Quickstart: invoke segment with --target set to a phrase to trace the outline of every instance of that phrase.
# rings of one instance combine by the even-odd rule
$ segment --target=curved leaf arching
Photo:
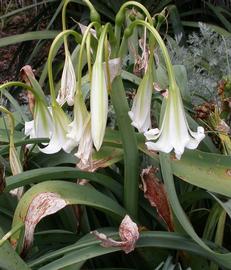
[[[52,252],[46,254],[41,257],[30,262],[28,266],[41,270],[57,270],[61,267],[71,266],[72,264],[82,262],[92,258],[110,253],[116,252],[121,249],[116,247],[110,248],[105,248],[99,245],[99,241],[95,239],[91,234],[86,235],[74,244]],[[155,231],[149,231],[145,232],[142,232],[136,246],[137,248],[152,247],[157,247],[173,249],[178,250],[184,250],[215,261],[217,260],[214,257],[199,246],[192,240],[189,238],[179,234],[170,232]],[[98,230],[102,233],[106,233],[108,237],[118,238],[118,233],[115,229],[111,228],[105,228]],[[209,245],[214,246],[210,242]]]
[[[231,252],[225,254],[217,252],[212,249],[198,236],[190,222],[179,202],[175,188],[174,183],[173,172],[170,156],[169,154],[160,153],[160,158],[161,170],[165,185],[168,196],[169,201],[171,205],[173,213],[187,234],[208,254],[210,258],[212,257],[214,261],[216,261],[218,264],[223,266],[229,269],[231,269]],[[201,170],[198,171],[201,172]]]
[[[47,182],[40,183],[34,186],[26,192],[19,202],[14,215],[12,227],[16,226],[20,223],[24,223],[29,222],[29,226],[26,226],[26,229],[32,226],[35,227],[38,222],[46,215],[49,215],[56,212],[62,208],[67,205],[78,204],[90,206],[98,209],[109,214],[119,221],[121,219],[125,216],[126,212],[118,203],[100,192],[89,186],[84,186],[76,184],[63,181],[45,181]],[[16,232],[11,238],[11,242],[15,245],[17,245],[20,238],[21,238],[20,232]],[[27,217],[32,211],[36,212],[41,216],[36,216],[34,221],[31,220],[31,215],[29,218]],[[25,243],[21,244],[17,246],[19,252],[21,253],[25,247],[24,246]],[[40,195],[44,195],[42,203],[41,199],[35,203],[34,200],[37,200]],[[53,198],[62,204],[57,207],[57,203],[53,204]],[[44,201],[44,197],[45,196],[49,195],[49,200]],[[27,233],[31,234],[31,230],[30,232],[24,231],[24,240]],[[44,211],[40,209],[43,207]],[[56,209],[52,209],[53,206]],[[44,215],[45,211],[47,214]],[[29,208],[32,207],[33,209]]]

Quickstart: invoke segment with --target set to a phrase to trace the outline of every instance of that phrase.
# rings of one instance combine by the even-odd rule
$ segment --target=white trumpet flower
[[[134,98],[132,108],[130,112],[128,113],[132,121],[132,125],[137,128],[139,132],[143,133],[147,131],[151,126],[151,118],[150,114],[151,100],[153,88],[153,82],[152,65],[149,65],[147,70],[139,86],[136,94]]]
[[[95,63],[94,63],[92,71],[91,92],[91,98],[90,102],[91,110],[91,130],[93,142],[95,147],[97,151],[99,150],[102,144],[105,132],[108,110],[108,95],[107,90],[106,79],[104,73],[103,62],[102,62],[97,59],[96,59]]]
[[[34,120],[26,122],[25,123],[25,135],[29,136],[31,138],[50,138],[52,132],[53,126],[52,117],[50,112],[48,108],[44,102],[39,100],[36,100],[34,108],[33,117],[34,115]]]
[[[109,73],[110,77],[109,79],[106,70],[106,64],[97,59],[96,60],[93,66],[92,72],[91,89],[91,129],[93,142],[95,147],[98,152],[102,144],[105,132],[106,125],[107,121],[108,107],[108,95],[107,86],[112,83],[116,76],[120,75],[121,69],[121,58],[115,58],[108,61]]]
[[[180,159],[184,151],[184,148],[192,149],[196,149],[201,141],[205,136],[204,132],[204,128],[199,126],[197,128],[197,132],[193,132],[189,127],[186,117],[179,89],[175,82],[170,85],[167,99],[166,106],[161,127],[160,131],[158,128],[152,129],[144,133],[147,140],[158,140],[155,142],[146,142],[146,145],[149,150],[160,151],[168,153],[174,148],[175,153],[177,159]]]
[[[68,129],[68,125],[70,124],[69,120],[64,112],[61,107],[57,104],[56,104],[52,106],[52,111],[53,127],[51,136],[49,144],[44,148],[40,148],[40,151],[47,154],[52,154],[60,151],[66,143],[67,140],[66,135]]]
[[[74,104],[74,97],[76,89],[76,78],[74,69],[69,51],[66,52],[66,53],[64,66],[61,79],[61,88],[58,94],[57,98],[57,102],[61,105],[63,105],[66,101],[68,105],[71,106]]]
[[[68,129],[67,137],[67,141],[63,148],[65,152],[70,153],[79,143],[84,132],[86,126],[90,118],[90,115],[88,111],[84,102],[82,94],[79,92],[77,92],[75,97],[74,110],[74,120],[69,124]]]

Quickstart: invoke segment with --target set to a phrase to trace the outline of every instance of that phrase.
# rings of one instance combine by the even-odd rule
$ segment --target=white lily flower
[[[60,151],[66,143],[67,140],[66,135],[68,129],[68,125],[70,124],[69,120],[64,112],[61,107],[57,104],[53,105],[52,108],[53,128],[49,144],[44,148],[40,148],[40,151],[47,154],[52,154]]]
[[[84,132],[84,130],[89,120],[90,115],[88,111],[84,102],[82,94],[79,92],[77,92],[75,97],[74,110],[74,120],[69,124],[68,129],[67,137],[67,141],[63,148],[65,152],[70,153],[79,143]]]
[[[187,121],[184,109],[183,104],[178,86],[174,83],[169,89],[165,111],[160,131],[158,128],[152,129],[144,133],[145,137],[149,140],[157,140],[157,142],[146,142],[146,145],[149,150],[160,151],[168,153],[174,148],[175,153],[177,159],[180,159],[184,151],[184,148],[192,149],[196,149],[200,142],[205,136],[204,132],[204,128],[199,126],[197,128],[197,132],[193,132],[189,127]]]
[[[85,165],[91,161],[91,156],[93,148],[93,144],[91,132],[91,124],[90,117],[89,117],[83,133],[79,143],[79,145],[77,153],[74,155],[77,156],[80,160],[81,158],[81,162]]]
[[[69,51],[66,52],[66,53],[64,66],[61,79],[61,88],[58,94],[57,101],[60,105],[63,105],[66,101],[68,105],[71,106],[74,104],[74,96],[76,89],[76,78],[74,69]]]
[[[90,101],[91,111],[91,130],[93,142],[95,147],[97,151],[99,150],[102,144],[105,132],[106,125],[107,121],[108,107],[108,96],[107,89],[106,80],[104,72],[103,64],[104,63],[96,59],[95,63],[94,63],[92,71],[91,90],[91,97]]]
[[[52,132],[53,126],[52,117],[50,112],[46,105],[40,100],[36,100],[35,103],[33,115],[34,116],[34,120],[26,122],[25,123],[25,135],[29,136],[31,138],[50,138]]]
[[[106,70],[106,63],[96,60],[93,66],[92,72],[91,89],[91,129],[93,141],[95,147],[98,152],[102,144],[105,132],[106,125],[107,121],[108,107],[108,96],[107,85],[109,85],[121,71],[121,59],[119,58],[109,59],[108,64],[109,68],[110,82]]]
[[[133,101],[132,109],[128,113],[132,121],[132,125],[137,128],[139,132],[143,133],[147,131],[151,126],[151,118],[150,114],[151,100],[153,88],[153,82],[152,65],[149,65],[147,70],[139,86],[136,94]]]

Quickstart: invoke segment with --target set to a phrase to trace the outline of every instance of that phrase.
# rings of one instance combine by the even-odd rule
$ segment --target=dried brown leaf
[[[170,207],[165,189],[164,184],[159,181],[159,180],[156,176],[157,169],[155,169],[151,167],[148,168],[143,170],[141,174],[141,177],[143,185],[144,197],[150,202],[151,206],[155,207],[159,215],[164,221],[168,227],[169,232],[170,231],[174,231],[174,226]]]
[[[29,248],[33,241],[33,237],[35,228],[37,224],[38,224],[40,220],[47,216],[55,213],[63,208],[67,205],[67,202],[63,199],[61,198],[59,194],[49,192],[45,192],[39,194],[34,197],[29,207],[24,221],[25,223],[24,248],[23,246],[24,251],[28,249]]]
[[[24,80],[26,84],[31,86],[30,77],[34,79],[35,79],[35,75],[34,74],[31,66],[29,65],[24,66],[20,71],[20,74],[23,80]],[[33,111],[35,104],[35,98],[33,94],[31,93],[33,92],[28,91],[27,94],[29,106],[31,113],[33,113]]]

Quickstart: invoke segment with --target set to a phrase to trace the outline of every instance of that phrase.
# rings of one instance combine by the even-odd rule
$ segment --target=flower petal
[[[85,128],[88,122],[90,116],[83,99],[82,94],[78,92],[75,97],[74,116],[74,121],[69,124],[68,129],[67,137],[67,141],[63,148],[65,152],[70,153],[79,143],[83,134]]]
[[[30,136],[30,138],[35,138],[35,133],[34,124],[34,120],[30,121],[25,122],[25,134],[26,136]]]
[[[40,148],[40,151],[47,154],[52,154],[60,151],[63,146],[65,145],[67,140],[66,135],[67,130],[69,123],[69,121],[66,115],[62,109],[57,103],[56,105],[52,107],[52,112],[53,122],[54,124],[52,133],[50,141],[47,147],[43,148]]]
[[[93,148],[93,144],[91,134],[91,126],[90,117],[88,121],[88,122],[85,128],[80,141],[78,151],[75,155],[76,156],[80,159],[85,166],[88,162],[90,162],[92,152]]]
[[[153,129],[151,129],[145,132],[144,135],[145,136],[147,140],[156,140],[160,135],[160,130],[157,128]]]
[[[200,126],[198,127],[197,128],[197,132],[194,132],[189,129],[189,132],[192,137],[186,146],[186,148],[191,149],[196,149],[201,141],[202,140],[205,138],[204,129],[204,128]]]

